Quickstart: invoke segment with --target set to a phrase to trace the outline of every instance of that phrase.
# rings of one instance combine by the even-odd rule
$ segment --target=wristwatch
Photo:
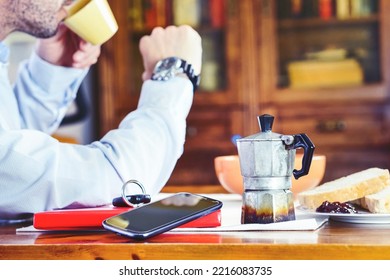
[[[180,74],[186,74],[190,81],[193,83],[194,93],[199,85],[200,81],[200,75],[195,75],[192,65],[188,63],[184,60],[177,57],[168,57],[157,62],[152,75],[152,80],[161,81],[166,81]]]

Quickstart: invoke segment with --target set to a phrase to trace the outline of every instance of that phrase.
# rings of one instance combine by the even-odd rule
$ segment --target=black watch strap
[[[183,60],[186,64],[186,66],[184,70],[184,72],[192,83],[193,85],[194,92],[196,91],[200,83],[200,75],[196,75],[194,74],[194,70],[191,64],[189,64]]]
[[[165,81],[170,79],[179,74],[186,74],[189,79],[193,85],[194,92],[198,87],[200,83],[200,75],[195,75],[192,65],[188,63],[184,60],[177,57],[169,57],[162,60],[157,63],[152,76],[152,80]]]

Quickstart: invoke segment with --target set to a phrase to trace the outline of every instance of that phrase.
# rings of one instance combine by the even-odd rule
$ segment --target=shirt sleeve
[[[183,152],[183,147],[185,139],[186,119],[192,104],[193,93],[192,85],[188,79],[178,77],[166,82],[146,81],[143,86],[138,108],[127,115],[118,128],[109,132],[100,140],[87,145],[77,145],[61,143],[41,132],[34,130],[22,130],[0,131],[0,160],[2,164],[0,171],[0,213],[3,217],[23,213],[31,213],[58,208],[62,208],[78,206],[90,207],[111,203],[113,197],[120,195],[122,184],[127,180],[136,179],[144,185],[147,192],[152,195],[158,193],[168,180],[178,159]]]
[[[17,81],[15,82],[14,91],[18,105],[21,123],[21,128],[36,129],[51,134],[56,130],[64,117],[69,106],[76,97],[77,91],[88,70],[70,68],[68,67],[55,66],[43,60],[33,52],[31,58],[27,61],[21,64]]]

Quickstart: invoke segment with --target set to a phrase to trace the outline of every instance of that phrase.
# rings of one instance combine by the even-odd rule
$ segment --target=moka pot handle
[[[304,154],[302,160],[302,166],[300,170],[294,169],[293,172],[293,176],[297,179],[308,174],[311,164],[315,148],[315,146],[310,139],[306,134],[303,133],[301,134],[294,135],[294,139],[293,148],[296,149],[303,148],[304,150]]]

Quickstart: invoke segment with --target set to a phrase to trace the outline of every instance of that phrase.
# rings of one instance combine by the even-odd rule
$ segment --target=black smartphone
[[[200,195],[183,192],[169,196],[158,201],[152,202],[118,215],[109,218],[103,221],[103,227],[109,230],[134,239],[145,239],[162,233],[220,209],[224,204],[220,201]]]

